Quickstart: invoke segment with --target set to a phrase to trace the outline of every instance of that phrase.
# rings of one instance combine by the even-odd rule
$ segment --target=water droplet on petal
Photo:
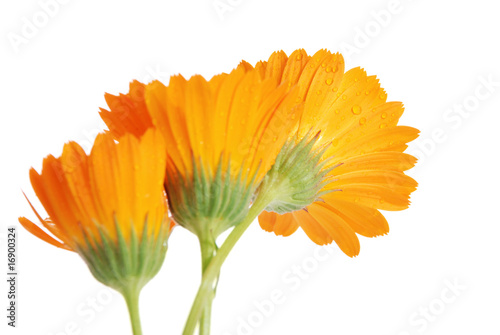
[[[361,119],[360,117],[359,123],[360,125],[364,125],[366,122],[366,118],[362,117]]]
[[[382,129],[388,126],[387,125],[386,123],[381,123],[383,124],[380,124],[379,128]]]
[[[333,66],[329,66],[326,68],[326,72],[336,72],[337,70],[337,66],[335,65]]]
[[[333,79],[331,78],[328,78],[328,80],[327,78],[325,82],[327,85],[331,85],[333,83]]]
[[[322,93],[321,89],[320,91],[319,89],[316,93],[318,94],[316,95],[321,95]]]
[[[351,109],[352,113],[356,115],[357,115],[361,114],[362,110],[362,108],[358,105],[354,105]]]
[[[367,90],[366,92],[365,90],[365,95],[369,95],[370,93],[371,92]]]
[[[347,96],[345,95],[343,95],[342,98],[343,100],[347,100]]]
[[[382,120],[383,119],[386,119],[387,117],[387,113],[385,112],[384,111],[381,115]]]
[[[300,53],[296,56],[296,60],[301,60],[303,57],[304,56]]]

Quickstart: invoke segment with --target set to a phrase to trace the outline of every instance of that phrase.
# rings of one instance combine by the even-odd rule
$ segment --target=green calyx
[[[264,187],[273,193],[273,201],[267,206],[265,210],[283,214],[303,209],[315,201],[322,195],[329,192],[321,190],[328,182],[327,175],[334,167],[328,168],[324,168],[328,160],[321,161],[322,156],[326,150],[327,146],[320,147],[315,149],[314,146],[320,136],[319,132],[315,137],[306,136],[297,143],[296,139],[292,138],[284,145],[276,159],[275,163],[264,179],[260,187]]]
[[[148,235],[148,224],[147,217],[141,236],[133,228],[133,224],[129,223],[131,231],[129,239],[125,240],[120,224],[115,221],[116,236],[111,236],[105,229],[100,229],[98,237],[84,230],[85,244],[80,246],[76,250],[85,261],[94,277],[102,283],[120,292],[125,296],[129,295],[133,292],[137,292],[157,274],[163,263],[166,254],[169,231],[169,225],[166,217],[158,233]]]
[[[193,175],[184,177],[179,173],[167,174],[166,190],[169,202],[169,207],[176,222],[197,235],[200,241],[214,241],[220,234],[243,220],[246,215],[254,192],[253,181],[254,176],[243,175],[242,170],[237,177],[231,176],[230,163],[223,164],[221,159],[215,172],[210,174],[202,164],[197,164],[193,158]],[[249,183],[248,178],[252,179]]]

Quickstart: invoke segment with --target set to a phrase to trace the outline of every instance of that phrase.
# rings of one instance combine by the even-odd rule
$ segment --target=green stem
[[[213,291],[213,284],[218,277],[221,267],[234,246],[246,230],[255,219],[267,206],[273,199],[268,192],[261,190],[255,201],[249,210],[248,214],[242,222],[236,226],[226,239],[204,271],[202,281],[187,320],[183,335],[192,335],[201,316],[205,306],[211,302]]]
[[[210,335],[212,302],[215,296],[215,288],[217,283],[216,279],[213,283],[213,288],[212,293],[207,298],[206,303],[204,308],[200,319],[199,330],[199,335]],[[215,241],[200,241],[201,252],[202,256],[202,274],[204,274],[208,266],[212,260],[214,256],[216,250],[216,246]]]
[[[139,299],[140,289],[133,288],[129,289],[124,289],[122,293],[125,299],[128,309],[130,317],[133,333],[133,335],[142,335],[141,323],[140,319],[139,308]]]

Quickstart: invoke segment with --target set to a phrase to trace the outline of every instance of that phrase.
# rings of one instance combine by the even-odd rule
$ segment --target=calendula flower
[[[259,62],[256,67],[265,78],[270,77],[298,86],[299,97],[304,103],[304,109],[301,115],[296,134],[290,137],[280,154],[274,166],[267,176],[268,189],[275,193],[274,199],[258,218],[262,229],[284,236],[292,235],[300,226],[316,244],[327,244],[335,241],[344,253],[352,257],[360,252],[360,245],[356,234],[372,237],[386,234],[390,230],[387,221],[379,210],[402,210],[408,207],[410,194],[416,189],[417,183],[403,172],[414,166],[416,158],[404,153],[408,143],[418,136],[419,130],[397,124],[404,110],[401,102],[387,102],[387,96],[375,76],[369,76],[360,68],[354,68],[344,73],[344,62],[341,55],[322,50],[311,57],[302,50],[297,50],[288,57],[282,52],[274,53],[267,62]]]
[[[147,116],[138,117],[146,112],[140,97],[137,104],[130,102],[131,93],[117,97],[107,97],[111,112],[104,111],[102,117],[112,132],[119,135],[123,128],[130,133],[139,134],[147,128],[146,123],[135,122],[140,118],[147,120],[164,135],[168,156],[166,167],[166,185],[171,211],[176,222],[190,230],[204,240],[214,241],[218,235],[244,218],[255,190],[271,166],[298,118],[300,109],[296,107],[296,91],[272,78],[263,78],[257,70],[243,64],[230,73],[218,75],[208,81],[198,75],[187,80],[180,75],[171,77],[168,87],[157,81],[147,84],[144,95]],[[126,125],[122,121],[128,117],[135,120]],[[133,111],[129,111],[126,106],[135,106]],[[140,84],[132,83],[131,92],[134,86]]]
[[[240,223],[247,215],[251,201],[256,189],[272,165],[299,117],[301,104],[297,104],[297,90],[273,78],[265,78],[247,63],[243,63],[229,74],[218,75],[207,81],[202,76],[196,75],[187,80],[180,75],[171,77],[168,87],[156,80],[146,86],[144,96],[148,116],[141,119],[150,121],[165,137],[167,156],[165,188],[168,196],[171,212],[176,222],[198,236],[201,248],[203,272],[209,264],[217,249],[215,239],[225,230]],[[131,93],[114,97],[108,96],[109,112],[104,110],[101,115],[115,137],[123,130],[136,135],[147,129],[146,122],[122,122],[129,117],[138,120],[144,112],[144,105],[139,97],[137,104],[130,103]],[[200,333],[206,334],[210,326],[210,307],[208,305],[200,322]],[[135,109],[130,112],[128,105]]]
[[[138,137],[142,136],[146,130],[152,127],[152,121],[148,112],[145,100],[145,89],[146,85],[135,80],[129,85],[129,93],[116,96],[109,94],[105,94],[105,99],[111,111],[100,108],[100,116],[107,125],[111,134],[117,139],[127,134],[132,134]]]
[[[23,217],[18,220],[31,233],[52,245],[78,253],[83,259],[96,279],[122,293],[129,306],[135,334],[140,334],[140,328],[137,307],[137,301],[140,290],[159,271],[165,256],[170,228],[166,198],[163,186],[166,161],[165,141],[157,131],[150,129],[140,139],[131,134],[126,134],[116,142],[110,134],[99,134],[89,155],[77,144],[71,141],[65,145],[61,157],[48,156],[44,159],[41,174],[31,168],[30,175],[32,186],[51,219],[44,219],[33,209],[40,222],[41,227]]]

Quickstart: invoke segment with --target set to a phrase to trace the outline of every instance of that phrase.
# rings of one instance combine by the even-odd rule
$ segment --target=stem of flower
[[[210,335],[211,317],[212,303],[215,296],[215,289],[217,284],[217,280],[214,280],[212,293],[207,298],[206,303],[204,308],[200,319],[199,330],[199,335]],[[208,266],[212,260],[215,254],[216,248],[215,240],[210,240],[208,241],[200,241],[201,252],[202,256],[202,274],[204,274]]]
[[[139,308],[139,298],[140,290],[132,286],[131,288],[127,288],[123,289],[122,294],[124,296],[128,309],[130,317],[132,327],[133,335],[142,335],[141,323],[140,319]]]
[[[218,250],[216,254],[206,268],[196,297],[187,320],[183,335],[192,335],[205,307],[210,303],[213,298],[213,284],[219,275],[221,267],[234,246],[246,230],[255,219],[267,206],[273,199],[272,192],[266,192],[267,186],[264,191],[262,188],[244,220],[236,226]]]

